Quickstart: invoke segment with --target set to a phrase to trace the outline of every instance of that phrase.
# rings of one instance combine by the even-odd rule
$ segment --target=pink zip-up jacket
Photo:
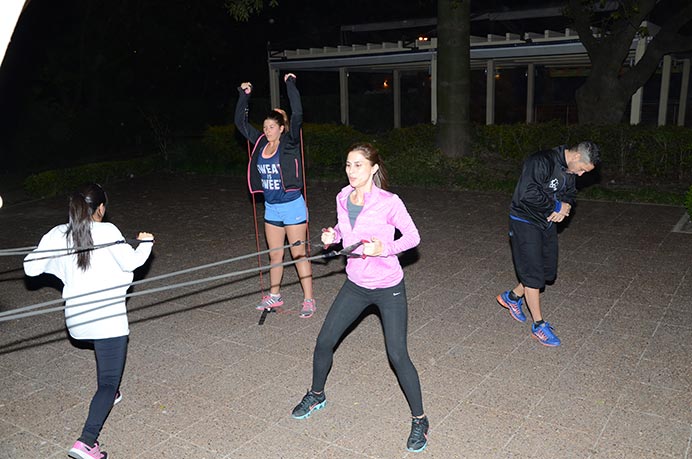
[[[373,184],[371,192],[365,194],[363,208],[352,227],[348,216],[347,201],[354,188],[349,185],[343,188],[336,197],[338,223],[335,227],[335,243],[340,242],[346,247],[362,240],[370,241],[373,237],[382,240],[383,250],[381,256],[361,258],[348,258],[346,269],[349,280],[364,288],[372,289],[393,287],[403,279],[403,272],[397,255],[418,245],[420,241],[419,232],[401,199],[397,195],[379,188]],[[398,239],[394,239],[395,229],[399,230],[402,236]],[[362,253],[361,245],[354,253]]]

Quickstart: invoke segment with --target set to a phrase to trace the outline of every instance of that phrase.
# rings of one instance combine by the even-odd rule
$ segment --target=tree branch
[[[655,70],[663,56],[678,51],[686,51],[692,49],[692,36],[684,36],[679,33],[679,29],[692,20],[692,3],[675,12],[662,24],[659,32],[652,40],[648,46],[645,53],[637,64],[621,78],[621,83],[631,90],[635,90],[645,84],[649,77]]]
[[[568,8],[574,22],[574,26],[579,36],[582,43],[591,56],[592,51],[598,44],[592,34],[590,27],[590,12],[583,7],[581,0],[568,0]]]

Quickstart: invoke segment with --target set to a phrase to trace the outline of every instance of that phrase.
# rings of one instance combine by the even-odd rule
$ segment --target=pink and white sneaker
[[[314,299],[305,299],[302,304],[302,307],[299,316],[301,318],[311,318],[316,310],[316,303]]]
[[[78,440],[74,444],[68,452],[68,457],[75,459],[107,459],[107,453],[100,451],[99,443],[97,442],[91,447],[82,442]]]
[[[262,297],[262,300],[256,307],[257,310],[268,310],[282,306],[284,302],[281,295],[270,294]]]

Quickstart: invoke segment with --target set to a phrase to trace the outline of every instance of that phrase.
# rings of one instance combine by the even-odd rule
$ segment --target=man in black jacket
[[[584,141],[573,147],[562,146],[532,154],[524,162],[522,173],[516,186],[510,207],[510,239],[515,271],[519,280],[516,287],[497,296],[498,303],[509,310],[511,317],[520,322],[526,321],[522,306],[525,299],[533,320],[532,334],[542,344],[548,346],[559,346],[561,342],[548,322],[543,321],[540,305],[540,290],[544,288],[546,283],[555,279],[557,272],[558,246],[556,223],[563,221],[570,213],[576,197],[576,177],[593,170],[600,162],[600,149],[594,142]]]

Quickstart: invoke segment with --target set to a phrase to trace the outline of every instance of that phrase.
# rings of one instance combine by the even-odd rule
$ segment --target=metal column
[[[280,92],[279,75],[280,73],[278,69],[275,69],[270,66],[269,71],[270,100],[271,104],[271,109],[278,107],[280,107]]]
[[[690,76],[690,70],[691,58],[683,59],[683,69],[681,81],[680,98],[680,102],[677,123],[678,126],[685,126],[686,109]]]
[[[635,125],[641,123],[641,117],[643,94],[643,87],[640,87],[631,98],[631,103],[630,124]],[[638,41],[635,53],[635,64],[641,59],[646,49],[647,43],[646,37],[640,37]]]
[[[392,76],[393,84],[393,98],[394,120],[393,119],[395,129],[401,128],[401,76],[399,70],[393,70]]]
[[[527,70],[527,90],[526,113],[526,123],[529,124],[535,122],[534,115],[535,73],[535,64],[529,63]]]
[[[342,125],[349,125],[350,122],[349,117],[349,100],[348,93],[349,95],[348,78],[348,69],[342,66],[339,70],[339,83],[340,105],[340,117]]]
[[[666,125],[667,114],[671,72],[672,66],[672,57],[669,55],[664,55],[663,61],[659,101],[658,120],[658,126],[662,126]]]
[[[438,114],[437,107],[437,53],[433,53],[431,60],[430,74],[431,94],[431,122],[434,126],[437,122],[437,118]]]
[[[494,60],[487,60],[486,75],[486,125],[490,125],[494,124],[495,110],[495,64]]]

